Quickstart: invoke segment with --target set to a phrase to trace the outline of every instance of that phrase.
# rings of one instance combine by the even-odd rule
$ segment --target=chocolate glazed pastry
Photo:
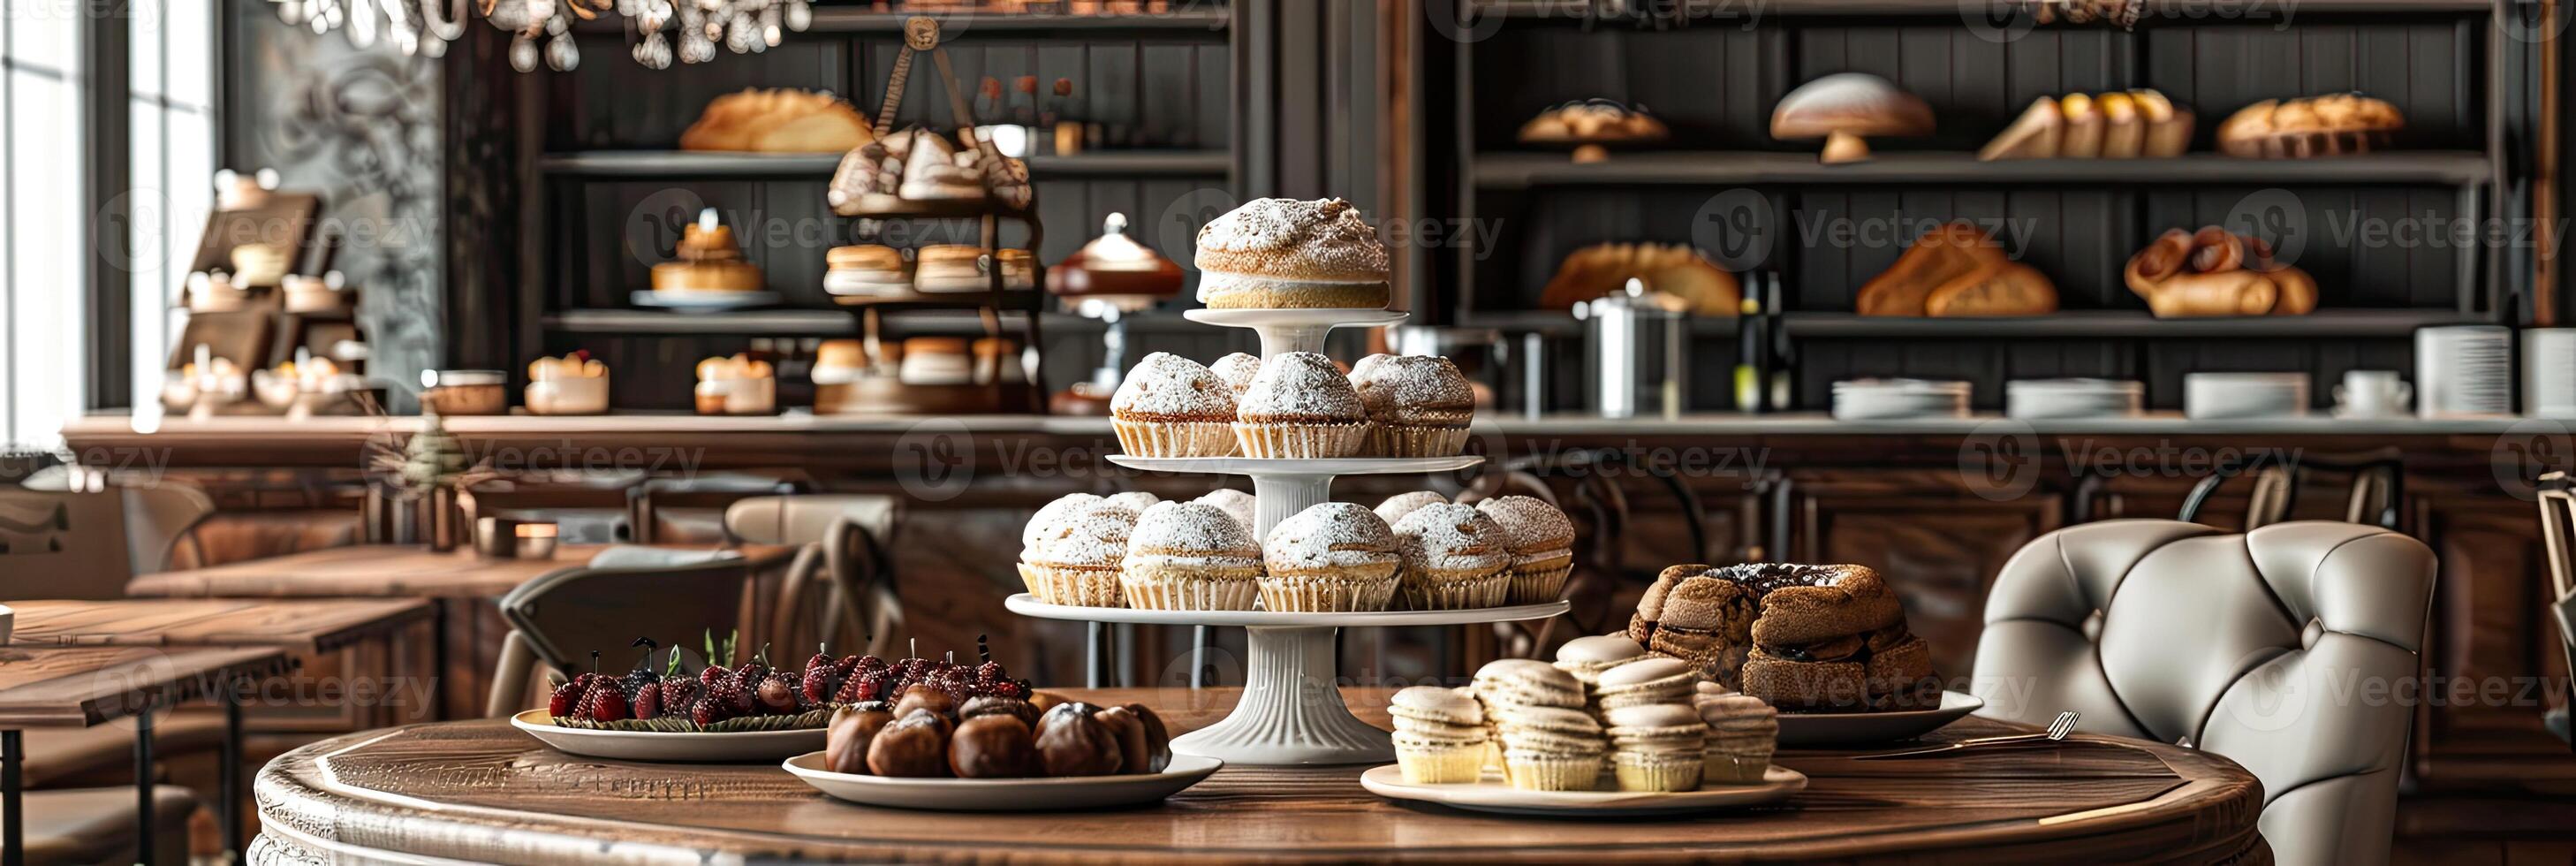
[[[993,695],[984,695],[968,699],[956,712],[961,722],[985,715],[1005,715],[1018,719],[1026,727],[1033,731],[1040,717],[1039,711],[1027,701],[1012,697]]]
[[[1142,726],[1147,762],[1141,768],[1132,764],[1126,768],[1130,772],[1162,773],[1167,769],[1172,756],[1168,729],[1158,715],[1141,703],[1129,703],[1123,708],[1136,716]]]
[[[1048,776],[1093,776],[1117,774],[1123,765],[1123,753],[1115,736],[1094,717],[1099,708],[1083,702],[1068,702],[1057,706],[1041,718],[1036,743],[1040,764]]]
[[[870,770],[877,775],[895,777],[944,777],[949,775],[948,748],[952,728],[945,718],[928,710],[916,709],[881,730],[868,747],[867,763]]]
[[[830,772],[860,774],[868,773],[867,756],[872,739],[894,718],[879,702],[867,702],[872,705],[854,705],[842,707],[834,712],[828,725],[825,769]]]
[[[1016,778],[1034,776],[1039,765],[1033,736],[1028,726],[1015,716],[1004,713],[993,713],[969,718],[957,728],[950,747],[949,760],[951,771],[960,778]]]

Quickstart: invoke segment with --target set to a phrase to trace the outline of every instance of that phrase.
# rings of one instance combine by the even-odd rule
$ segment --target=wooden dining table
[[[2157,743],[2083,734],[2046,748],[1994,748],[1905,760],[1854,760],[1867,750],[1783,751],[1774,761],[1808,775],[1808,787],[1780,803],[1677,819],[1624,820],[1517,817],[1397,803],[1362,789],[1359,766],[1230,766],[1158,805],[1074,812],[964,813],[876,808],[829,799],[774,765],[646,764],[562,755],[498,720],[423,724],[323,741],[281,756],[262,772],[263,835],[253,843],[253,863],[428,858],[504,863],[756,861],[1297,862],[1414,860],[1456,862],[1632,862],[1811,859],[1926,862],[2270,862],[2255,824],[2263,802],[2258,780],[2224,757]],[[1231,689],[1066,690],[1066,696],[1102,703],[1146,702],[1179,734],[1220,719],[1238,695]],[[1343,697],[1361,718],[1385,728],[1388,689],[1348,688]],[[1938,743],[2026,729],[1970,717],[1925,738]]]
[[[284,671],[291,663],[284,649],[244,647],[165,648],[108,646],[56,647],[0,647],[0,863],[17,864],[24,858],[21,760],[25,759],[22,730],[35,727],[84,727],[130,718],[135,726],[135,776],[139,799],[138,858],[150,862],[154,846],[152,726],[154,711],[194,698],[213,697],[230,706],[241,683]],[[231,765],[238,765],[239,735],[237,727],[228,732],[224,748]]]
[[[480,558],[470,550],[434,551],[423,545],[357,545],[321,549],[202,568],[138,576],[126,585],[129,597],[262,599],[269,600],[338,598],[427,599],[434,604],[430,663],[437,676],[437,701],[441,718],[480,711],[508,630],[494,602],[528,580],[559,570],[586,564],[607,545],[564,545],[551,558]],[[796,546],[747,544],[733,547],[755,575],[780,570],[796,555]],[[704,550],[704,545],[644,545],[671,550]],[[765,622],[755,606],[750,622]]]

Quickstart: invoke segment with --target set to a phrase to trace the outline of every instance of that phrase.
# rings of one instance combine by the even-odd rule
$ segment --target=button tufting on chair
[[[2277,523],[2242,535],[2177,521],[2121,519],[2054,531],[2028,544],[2003,567],[1988,598],[1972,689],[1988,702],[1981,715],[2041,725],[2061,710],[2079,710],[2084,731],[2176,743],[2222,754],[2260,778],[2266,799],[2259,827],[2280,863],[2383,863],[2387,860],[2398,770],[2412,713],[2392,696],[2416,673],[2435,567],[2434,554],[2421,543],[2400,533],[2344,522]]]

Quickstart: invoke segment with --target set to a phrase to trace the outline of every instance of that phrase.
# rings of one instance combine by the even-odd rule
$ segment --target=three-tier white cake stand
[[[1053,605],[1022,592],[1005,601],[1009,611],[1038,618],[1161,625],[1240,626],[1247,630],[1246,684],[1241,699],[1227,719],[1173,740],[1175,752],[1220,758],[1233,765],[1382,763],[1394,759],[1389,734],[1352,716],[1339,695],[1334,648],[1340,628],[1471,624],[1543,619],[1564,613],[1570,606],[1563,601],[1483,609],[1341,613],[1246,611],[1171,611]],[[1329,498],[1331,482],[1340,475],[1441,473],[1478,465],[1480,457],[1288,459],[1240,458],[1160,458],[1117,455],[1108,459],[1122,466],[1153,471],[1245,475],[1254,481],[1257,535],[1265,538],[1275,523]],[[1292,351],[1321,351],[1325,336],[1335,327],[1388,325],[1404,319],[1405,313],[1371,309],[1255,310],[1188,310],[1184,316],[1203,323],[1252,328],[1259,333],[1264,359]]]

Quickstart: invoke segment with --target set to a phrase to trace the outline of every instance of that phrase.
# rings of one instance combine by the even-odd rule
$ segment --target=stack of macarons
[[[1619,708],[1655,704],[1688,704],[1701,677],[1698,671],[1686,662],[1666,657],[1649,657],[1628,662],[1601,672],[1594,683],[1593,691],[1600,709],[1605,712]]]
[[[1614,634],[1582,637],[1571,640],[1558,649],[1554,666],[1569,673],[1588,688],[1596,686],[1602,673],[1630,662],[1648,658],[1649,654],[1640,644],[1624,635]]]
[[[1762,781],[1777,745],[1778,727],[1776,710],[1758,697],[1731,692],[1712,682],[1701,682],[1692,697],[1693,707],[1705,727],[1703,778],[1708,783],[1757,783]]]
[[[1394,724],[1393,741],[1404,780],[1412,784],[1445,784],[1478,782],[1488,749],[1488,734],[1482,706],[1470,691],[1438,686],[1413,686],[1394,693],[1389,710]]]
[[[1696,790],[1701,784],[1711,730],[1690,703],[1648,703],[1624,706],[1602,711],[1612,749],[1611,763],[1620,791],[1666,792]]]
[[[1518,789],[1544,791],[1583,791],[1597,788],[1607,745],[1597,720],[1585,710],[1584,686],[1566,672],[1544,662],[1526,659],[1503,659],[1486,665],[1477,672],[1472,688],[1483,704],[1501,751],[1501,761],[1508,783]]]

